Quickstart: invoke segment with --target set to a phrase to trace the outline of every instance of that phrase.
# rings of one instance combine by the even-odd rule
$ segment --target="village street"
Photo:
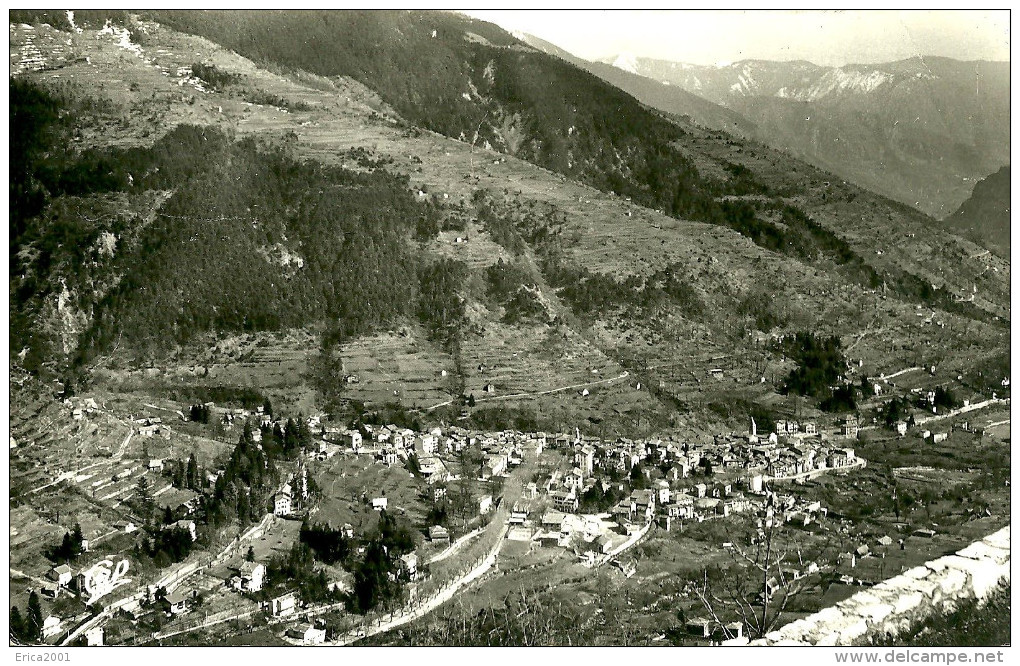
[[[428,563],[433,563],[442,561],[454,554],[463,546],[482,532],[480,528],[472,531],[464,535],[459,538],[447,548],[430,559]]]
[[[885,381],[914,371],[921,370],[923,368],[914,366],[916,367],[909,367],[887,375],[880,375],[879,379]]]
[[[9,567],[9,573],[11,578],[20,578],[29,580],[42,587],[50,586],[51,582],[39,577],[28,574],[12,567]]]
[[[922,417],[915,419],[915,424],[919,425],[954,417],[962,414],[980,410],[996,405],[1003,404],[1009,404],[1009,398],[997,398],[995,399],[990,399],[963,407],[941,414],[937,414],[930,416]]]

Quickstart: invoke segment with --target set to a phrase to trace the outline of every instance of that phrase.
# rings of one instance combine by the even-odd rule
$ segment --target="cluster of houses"
[[[780,421],[769,437],[759,437],[753,420],[750,434],[716,436],[711,444],[696,445],[655,439],[637,441],[621,438],[614,442],[605,442],[576,434],[574,438],[558,435],[551,439],[551,446],[571,452],[574,466],[567,474],[554,473],[545,487],[555,508],[560,511],[576,511],[579,495],[596,484],[596,472],[627,472],[639,464],[668,470],[656,489],[637,491],[614,509],[614,513],[632,519],[638,515],[653,516],[657,502],[668,517],[689,518],[700,510],[715,507],[723,514],[744,509],[745,503],[731,491],[731,483],[709,481],[723,478],[738,482],[750,493],[761,494],[765,482],[831,469],[848,468],[864,464],[852,448],[831,445],[828,440],[820,438],[813,424],[805,424],[803,430],[797,422]],[[700,471],[705,479],[704,484],[686,481]],[[711,503],[713,499],[727,501]]]
[[[420,475],[430,485],[450,480],[451,475],[438,454],[454,454],[476,446],[481,448],[482,460],[478,474],[482,480],[504,475],[508,470],[522,462],[525,448],[534,448],[540,451],[546,440],[543,433],[522,433],[511,431],[488,433],[478,433],[455,427],[446,430],[436,427],[421,433],[391,425],[376,426],[362,425],[363,430],[335,427],[322,428],[322,439],[311,454],[321,460],[327,459],[339,453],[348,451],[358,454],[372,454],[385,465],[404,465],[412,454],[416,457]]]
[[[652,483],[652,489],[636,490],[611,509],[618,523],[631,529],[657,519],[667,528],[677,521],[698,520],[745,511],[761,501],[767,481],[863,465],[852,447],[835,446],[829,437],[821,435],[813,422],[779,421],[771,434],[759,437],[753,418],[749,433],[716,436],[712,442],[696,445],[669,440],[620,438],[611,442],[575,433],[474,432],[455,427],[444,430],[437,427],[421,433],[391,425],[379,426],[366,425],[359,429],[326,426],[321,429],[322,439],[311,455],[326,459],[342,451],[373,455],[384,465],[402,465],[415,454],[422,477],[431,485],[452,478],[438,454],[453,454],[477,446],[483,455],[478,475],[482,480],[499,476],[522,462],[525,451],[540,453],[547,447],[566,453],[573,463],[569,471],[554,471],[541,488],[534,482],[527,483],[523,500],[512,508],[510,520],[512,527],[535,523],[530,506],[540,493],[549,499],[550,519],[541,518],[547,541],[561,543],[567,538],[557,517],[578,512],[582,494],[600,482],[604,494],[609,488],[608,471],[628,473],[637,465],[667,469],[666,478]],[[786,506],[786,520],[806,525],[813,521],[820,508]],[[840,435],[854,439],[859,424],[851,417],[843,422]],[[449,542],[441,527],[429,537],[440,543]],[[373,509],[386,509],[386,497],[373,498]],[[288,500],[278,496],[278,513],[285,514]],[[310,427],[319,426],[318,419],[310,418]]]
[[[50,569],[46,575],[47,583],[42,586],[41,591],[45,597],[52,599],[58,598],[61,590],[67,590],[75,594],[86,595],[85,581],[86,577],[85,569],[77,573],[67,564],[60,564]],[[44,618],[41,633],[44,640],[51,641],[61,636],[68,630],[68,626],[72,626],[81,620],[81,617],[63,618],[53,614],[49,614]],[[85,644],[89,646],[99,646],[103,645],[104,632],[100,626],[87,631],[84,635]]]
[[[220,418],[225,428],[229,430],[235,425],[242,425],[246,422],[251,421],[254,427],[253,430],[257,431],[260,427],[268,425],[274,425],[273,416],[265,411],[264,406],[259,406],[252,410],[240,408],[231,409],[227,408],[221,408],[210,402],[203,405],[210,410],[210,414]],[[253,436],[260,437],[260,435],[255,435],[253,431]]]
[[[133,419],[135,433],[142,437],[147,437],[160,436],[166,439],[170,438],[172,432],[168,425],[166,425],[161,417],[147,416]]]
[[[93,398],[83,398],[73,397],[64,400],[64,406],[70,407],[73,420],[82,420],[98,411],[98,405]]]

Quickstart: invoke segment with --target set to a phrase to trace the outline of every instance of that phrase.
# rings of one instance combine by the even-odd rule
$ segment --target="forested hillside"
[[[414,314],[419,287],[417,269],[421,265],[427,300],[456,292],[457,283],[434,284],[436,271],[413,248],[413,238],[436,228],[439,211],[435,204],[415,201],[406,178],[389,174],[361,152],[352,152],[350,160],[364,167],[356,171],[298,162],[287,156],[285,148],[259,145],[255,140],[234,141],[214,129],[182,125],[148,149],[65,151],[61,140],[74,121],[60,100],[33,86],[12,81],[12,126],[20,140],[12,147],[11,308],[27,325],[16,328],[12,349],[28,348],[32,360],[48,357],[52,341],[26,323],[55,290],[77,294],[76,308],[92,313],[91,323],[81,342],[82,361],[121,339],[144,350],[184,343],[200,332],[277,330],[322,321],[334,322],[330,330],[338,339],[358,335],[399,316]],[[153,190],[169,193],[152,220],[88,216],[102,196],[136,197]],[[49,198],[69,209],[38,216]],[[423,320],[434,316],[432,307],[420,308]]]
[[[842,266],[849,280],[872,287],[883,284],[910,299],[955,308],[952,296],[907,273],[893,270],[882,276],[839,237],[781,199],[787,192],[762,186],[748,170],[732,164],[723,179],[702,174],[677,146],[684,144],[685,130],[614,86],[572,64],[531,49],[498,27],[457,14],[438,12],[344,12],[341,31],[335,12],[155,12],[149,16],[181,31],[201,35],[256,61],[267,61],[328,76],[352,76],[373,89],[409,121],[441,133],[496,148],[671,215],[731,227],[767,249],[806,259],[822,258]],[[735,199],[759,194],[766,202]]]
[[[254,60],[273,62],[327,76],[352,76],[376,91],[410,122],[447,135],[489,144],[551,169],[581,179],[601,189],[616,191],[668,212],[703,219],[716,213],[708,182],[669,144],[682,136],[680,128],[640,106],[627,94],[568,64],[533,51],[494,26],[453,14],[425,12],[345,12],[342,23],[330,12],[203,12],[155,12],[152,17],[178,30],[201,35]]]
[[[672,351],[660,346],[714,338],[723,346],[798,323],[802,329],[846,322],[827,310],[863,312],[863,300],[895,299],[895,309],[923,304],[996,326],[998,283],[993,270],[979,279],[985,301],[963,302],[959,282],[972,286],[964,249],[953,243],[895,243],[885,232],[923,232],[924,216],[846,185],[772,150],[649,108],[586,71],[526,46],[493,26],[448,13],[360,12],[150,12],[141,17],[109,16],[129,31],[69,33],[79,51],[62,72],[39,71],[12,80],[12,125],[20,139],[12,148],[12,353],[30,370],[72,359],[85,368],[132,359],[146,365],[217,336],[303,330],[334,364],[323,374],[333,394],[349,374],[339,348],[372,334],[397,331],[410,353],[438,355],[421,364],[429,402],[482,389],[492,349],[546,368],[546,358],[566,359],[563,341],[601,356],[577,365]],[[377,90],[383,104],[350,101],[367,89]],[[403,386],[389,386],[371,399],[401,397]],[[94,126],[130,140],[111,141]],[[576,334],[602,336],[595,347]],[[547,388],[578,383],[556,377]],[[632,349],[612,349],[622,337]],[[511,349],[503,336],[520,336]]]

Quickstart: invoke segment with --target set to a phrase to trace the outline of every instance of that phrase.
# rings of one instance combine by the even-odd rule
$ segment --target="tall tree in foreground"
[[[10,616],[10,636],[13,642],[24,642],[26,639],[26,624],[20,610],[17,606],[12,606]]]
[[[28,641],[38,641],[41,637],[43,622],[43,618],[41,606],[37,593],[33,590],[29,596],[28,605],[28,614],[26,626],[25,637]]]
[[[186,484],[187,488],[198,491],[200,488],[198,466],[194,453],[192,453],[188,459],[186,477]]]

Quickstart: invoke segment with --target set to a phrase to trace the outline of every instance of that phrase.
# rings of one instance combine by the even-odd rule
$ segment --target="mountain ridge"
[[[1008,61],[962,61],[940,56],[920,56],[886,63],[821,66],[804,61],[781,62],[749,59],[722,66],[703,66],[646,58],[634,60],[639,75],[681,88],[737,112],[756,128],[755,138],[774,147],[790,151],[816,165],[940,218],[947,216],[970,194],[968,182],[984,176],[1008,160]]]
[[[142,180],[133,166],[136,195],[125,172],[117,170],[113,192],[78,193],[101,214],[77,210],[79,199],[55,196],[53,218],[95,239],[88,272],[72,283],[63,304],[96,328],[97,353],[84,361],[113,377],[138,364],[171,364],[196,356],[196,340],[279,335],[281,327],[318,326],[319,312],[355,325],[366,310],[344,300],[356,289],[329,290],[326,269],[350,275],[331,240],[313,248],[308,221],[322,195],[301,185],[322,182],[300,170],[282,180],[258,178],[260,161],[287,175],[292,160],[378,174],[379,184],[399,183],[384,174],[403,176],[416,202],[434,202],[437,215],[401,213],[397,232],[422,261],[422,271],[408,280],[388,271],[404,296],[397,312],[370,311],[365,323],[322,343],[341,357],[378,334],[407,330],[410,343],[453,372],[447,380],[415,380],[430,388],[418,392],[399,384],[380,392],[380,380],[342,389],[342,394],[377,401],[400,399],[409,407],[454,402],[461,393],[481,395],[486,384],[514,393],[576,385],[595,368],[619,378],[625,369],[640,380],[605,390],[596,401],[563,398],[579,416],[603,420],[607,427],[662,427],[668,405],[679,405],[689,431],[718,418],[686,404],[684,385],[646,368],[680,357],[697,364],[706,351],[742,348],[748,335],[766,336],[794,326],[858,335],[880,305],[904,318],[926,303],[951,325],[938,339],[955,350],[966,321],[971,334],[995,338],[999,320],[1007,316],[1001,282],[1009,269],[984,272],[966,262],[975,245],[932,227],[930,218],[826,175],[782,153],[673,117],[663,150],[680,154],[695,203],[712,201],[722,216],[703,209],[704,221],[649,195],[656,184],[634,169],[618,182],[584,183],[562,162],[557,171],[513,157],[485,127],[488,148],[453,125],[444,137],[385,110],[394,97],[362,100],[363,85],[270,63],[257,64],[206,39],[143,19],[129,26],[133,40],[88,31],[79,45],[90,59],[69,58],[58,72],[47,68],[19,75],[52,87],[56,72],[74,95],[101,95],[113,104],[82,107],[111,117],[106,133],[77,128],[88,143],[103,149],[126,133],[150,150],[176,125],[215,128],[229,159],[201,159],[201,150],[176,151],[227,171],[163,173],[168,182]],[[252,298],[178,298],[205,293],[187,282],[202,272],[178,270],[152,281],[147,266],[163,270],[195,256],[187,228],[175,230],[171,215],[190,215],[211,224],[200,266],[239,295],[253,266],[262,268]],[[126,308],[138,321],[121,318],[115,303],[92,303],[90,278],[108,269],[111,239],[115,271],[124,270],[126,303],[151,290],[162,298],[150,308]],[[518,54],[523,45],[490,46],[456,31],[444,37],[450,48],[471,50],[470,81],[505,77],[496,54]],[[60,283],[73,261],[61,258],[48,269],[35,263],[18,289],[46,283],[54,288],[23,315],[47,322],[60,312]],[[152,331],[191,330],[191,339],[133,357],[124,324],[143,331],[145,312],[164,318]],[[177,194],[152,201],[156,223],[128,218],[126,229],[98,222],[125,197],[138,199],[154,184]],[[623,125],[651,112],[618,91],[607,117]],[[890,341],[866,338],[856,352],[880,365],[900,338],[898,332]],[[371,257],[399,256],[380,239],[377,254],[359,248],[352,274],[371,276]],[[511,286],[489,293],[490,267],[512,261]],[[29,261],[54,228],[46,217],[18,260]],[[580,114],[559,127],[577,142],[588,138]],[[496,382],[481,369],[498,359],[516,369]],[[219,252],[215,232],[231,230],[240,239]],[[973,303],[954,302],[975,283],[982,289]],[[756,370],[749,356],[731,369],[741,376]],[[585,76],[575,80],[576,90],[604,91]],[[477,85],[471,103],[487,103],[486,88]],[[392,195],[403,211],[416,210],[404,195]],[[154,239],[145,262],[132,253]],[[266,150],[282,151],[278,162],[257,157]],[[205,195],[221,208],[196,207]],[[581,73],[556,67],[561,76],[579,77]],[[151,98],[145,114],[130,111]],[[544,67],[548,61],[533,55],[528,62]],[[253,192],[257,181],[267,185],[265,194]],[[274,402],[287,394],[274,388]]]
[[[1006,165],[995,172],[975,183],[971,196],[952,214],[942,221],[946,227],[987,247],[1000,256],[1008,259],[1010,255],[1011,227],[1010,220],[1011,194],[1010,166]]]

